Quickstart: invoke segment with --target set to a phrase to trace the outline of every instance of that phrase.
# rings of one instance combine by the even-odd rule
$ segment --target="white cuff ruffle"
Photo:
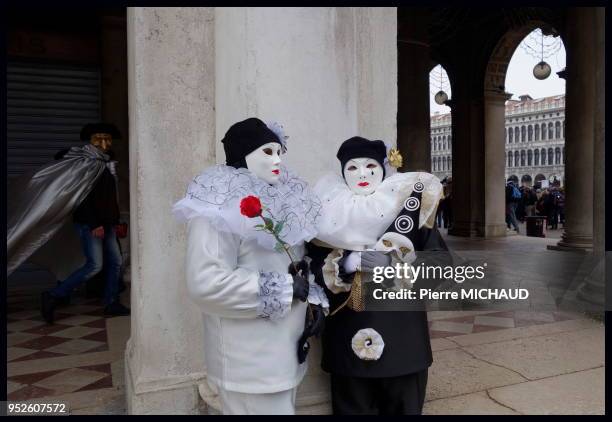
[[[339,276],[339,261],[343,258],[344,249],[334,249],[326,258],[322,269],[323,277],[325,284],[330,291],[335,294],[345,292],[349,292],[351,289],[351,284],[344,283]]]
[[[260,300],[257,311],[259,317],[274,320],[284,317],[290,310],[293,297],[293,279],[290,274],[282,274],[275,272],[266,272],[260,271],[259,284],[260,290],[259,294]]]

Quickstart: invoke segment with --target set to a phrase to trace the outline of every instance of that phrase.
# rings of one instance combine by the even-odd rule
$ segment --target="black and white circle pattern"
[[[409,211],[413,211],[417,210],[420,206],[420,201],[418,198],[414,197],[410,197],[408,198],[407,198],[404,204],[404,208]]]
[[[406,215],[400,215],[395,221],[395,225],[394,223],[395,228],[399,233],[404,234],[409,232],[413,229],[414,225],[412,218]]]
[[[423,192],[424,188],[424,186],[422,182],[416,182],[413,188],[415,192]]]

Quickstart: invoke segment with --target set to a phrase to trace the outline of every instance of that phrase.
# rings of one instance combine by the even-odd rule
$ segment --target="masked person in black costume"
[[[330,302],[330,314],[326,319],[322,340],[322,369],[331,374],[332,405],[334,414],[420,414],[424,403],[428,369],[433,361],[425,309],[420,303],[384,304],[371,304],[372,288],[401,288],[403,283],[410,288],[410,282],[390,278],[379,284],[371,283],[373,268],[415,262],[417,250],[447,250],[435,226],[436,210],[443,188],[436,176],[423,172],[389,174],[401,164],[401,155],[395,150],[388,151],[384,143],[354,136],[342,144],[337,154],[343,176],[331,175],[323,177],[314,188],[323,206],[317,238],[309,244],[309,255],[312,259],[311,268],[317,282],[324,286]]]

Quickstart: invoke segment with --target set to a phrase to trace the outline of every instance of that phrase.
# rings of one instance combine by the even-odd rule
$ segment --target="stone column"
[[[125,373],[128,414],[198,414],[200,401],[197,386],[205,377],[203,358],[201,313],[189,299],[184,279],[184,259],[186,244],[186,226],[175,221],[171,213],[172,204],[183,196],[187,185],[194,175],[214,163],[215,140],[214,85],[214,10],[210,8],[129,8],[127,16],[128,46],[128,84],[130,135],[129,151],[130,161],[131,259],[131,334],[125,354]]]
[[[505,102],[513,95],[504,92],[494,91],[486,91],[484,97],[484,117],[485,121],[484,152],[484,225],[483,229],[485,238],[506,236],[505,209],[505,191],[502,187],[505,183],[505,164],[506,159],[504,130],[505,126]]]
[[[398,108],[397,117],[398,147],[403,156],[404,162],[401,171],[431,171],[430,114],[429,106],[430,102],[429,74],[431,69],[430,56],[430,47],[428,42],[427,25],[428,12],[423,8],[399,8],[400,24],[397,43],[398,49]]]
[[[595,266],[593,271],[578,291],[578,297],[603,308],[605,301],[605,260],[606,256],[605,245],[605,187],[606,183],[605,174],[605,8],[595,8],[592,24],[595,32],[595,41],[591,53],[595,68],[595,93],[594,128],[593,189],[594,193],[593,200],[593,249]]]
[[[593,137],[594,131],[593,118],[595,111],[595,61],[593,55],[593,48],[595,40],[593,22],[593,8],[577,7],[568,9],[566,28],[567,63],[566,72],[566,154],[568,158],[565,164],[565,218],[566,222],[561,241],[556,245],[548,248],[566,250],[591,250],[593,243]]]
[[[484,113],[484,100],[482,94],[474,99],[470,94],[468,77],[471,67],[467,64],[457,69],[456,83],[453,87],[453,98],[451,102],[452,112],[452,131],[453,147],[452,166],[453,170],[452,191],[453,222],[448,231],[450,235],[466,237],[485,237],[485,172]]]

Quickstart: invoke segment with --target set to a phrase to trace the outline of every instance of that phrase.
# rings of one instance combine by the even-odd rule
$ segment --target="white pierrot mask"
[[[374,192],[383,180],[383,169],[379,162],[370,158],[355,158],[348,161],[343,168],[345,180],[350,190],[354,193],[360,195],[368,195]]]
[[[282,147],[278,142],[270,142],[261,146],[247,155],[246,155],[245,159],[248,169],[256,176],[270,184],[274,185],[278,183],[280,179],[280,166],[281,160],[280,156]]]

